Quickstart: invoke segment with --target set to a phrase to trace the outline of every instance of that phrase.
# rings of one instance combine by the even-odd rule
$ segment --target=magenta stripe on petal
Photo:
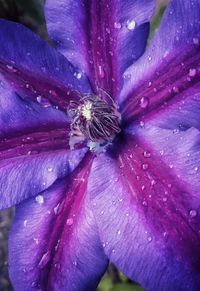
[[[58,6],[55,0],[47,0],[45,6],[48,31],[51,37],[59,51],[80,68],[80,74],[85,71],[93,84],[93,90],[101,94],[100,88],[109,93],[115,100],[123,82],[121,77],[124,70],[131,64],[141,56],[144,51],[149,31],[149,26],[148,22],[154,10],[155,2],[151,0],[121,1],[110,1],[104,0],[100,1],[62,0]]]
[[[76,98],[81,94],[92,92],[91,91],[90,85],[86,76],[83,73],[80,78],[77,78],[77,69],[65,58],[46,42],[22,25],[4,20],[0,20],[0,40],[1,44],[0,51],[0,72],[11,84],[13,89],[24,95],[28,98],[33,98],[37,101],[45,98],[52,104],[64,110],[70,99]]]
[[[65,179],[61,180],[48,190],[42,193],[35,198],[28,201],[18,207],[9,241],[9,256],[10,274],[13,285],[16,291],[27,290],[61,290],[80,291],[96,290],[97,285],[107,266],[108,261],[104,254],[98,235],[98,230],[90,206],[90,202],[87,195],[87,180],[90,170],[93,158],[90,154],[82,162],[72,175]]]
[[[198,214],[200,207],[198,196],[195,197],[194,189],[188,188],[186,184],[173,169],[169,168],[158,152],[154,151],[151,146],[136,136],[125,136],[126,145],[116,147],[115,155],[101,155],[94,162],[89,182],[89,188],[96,220],[100,230],[101,239],[106,253],[112,262],[129,277],[138,282],[147,290],[197,290],[200,282],[200,251],[200,235],[199,231],[200,219]]]
[[[156,72],[144,81],[128,95],[128,97],[122,105],[122,113],[126,122],[132,122],[138,119],[143,119],[159,115],[160,111],[172,104],[178,103],[181,99],[183,103],[186,97],[191,90],[195,90],[199,87],[200,75],[200,71],[199,60],[200,62],[199,44],[194,44],[185,47],[177,54],[173,56],[169,55],[164,58],[160,68]]]

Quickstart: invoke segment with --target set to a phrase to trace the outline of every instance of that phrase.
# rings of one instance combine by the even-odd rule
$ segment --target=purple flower
[[[10,275],[14,288],[19,291],[44,290],[90,291],[95,289],[106,269],[109,260],[129,277],[138,282],[147,290],[200,290],[200,201],[199,197],[200,181],[200,37],[200,0],[171,0],[166,10],[161,24],[154,38],[144,52],[149,31],[149,23],[155,4],[153,0],[100,1],[70,0],[46,0],[47,27],[55,49],[21,25],[3,20],[0,21],[0,193],[0,207],[5,208],[17,204],[16,213],[9,239],[9,265]]]

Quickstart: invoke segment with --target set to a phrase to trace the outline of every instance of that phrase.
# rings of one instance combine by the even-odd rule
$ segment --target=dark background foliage
[[[0,18],[3,18],[22,23],[37,33],[41,35],[42,38],[48,39],[46,30],[43,10],[44,0],[0,0]],[[14,209],[0,211],[0,291],[9,291],[13,290],[8,276],[7,246],[7,242],[8,234],[12,219],[14,215]],[[131,281],[122,274],[112,265],[110,265],[107,272],[100,283],[97,291],[140,291],[145,290],[135,283]],[[158,4],[157,10],[155,16],[152,20],[152,26],[150,38],[151,39],[155,31],[158,26],[166,4],[169,0],[157,0]]]

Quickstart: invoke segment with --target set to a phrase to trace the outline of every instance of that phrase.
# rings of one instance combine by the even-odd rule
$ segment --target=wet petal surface
[[[80,68],[80,72],[77,72],[77,78],[81,77],[83,72],[87,73],[93,85],[94,90],[97,91],[99,87],[115,98],[119,91],[122,83],[121,75],[126,68],[142,55],[144,50],[149,31],[149,26],[148,22],[154,10],[155,2],[151,0],[121,1],[88,1],[78,0],[74,1],[62,0],[58,6],[56,0],[48,0],[46,3],[46,11],[47,27],[50,35],[56,46],[66,57]]]
[[[72,291],[89,290],[96,290],[97,285],[107,266],[107,261],[100,243],[96,225],[87,195],[87,179],[90,169],[92,160],[90,156],[85,159],[69,178],[61,180],[47,191],[39,194],[35,199],[31,199],[17,207],[16,215],[10,236],[10,258],[9,262],[10,266],[10,273],[14,286],[15,290],[38,290],[38,288],[44,290],[68,290]]]
[[[177,95],[178,92],[188,89],[198,82],[199,78],[199,34],[200,24],[199,20],[200,4],[198,0],[193,1],[189,1],[171,0],[166,10],[161,24],[154,38],[150,44],[142,58],[133,66],[128,69],[124,75],[126,82],[121,93],[120,99],[125,112],[129,106],[131,110],[129,117],[133,119],[135,115],[141,115],[145,112],[155,109],[158,111],[158,108],[163,105],[170,99]]]
[[[49,101],[49,103],[59,107],[60,109],[65,110],[70,100],[78,97],[78,92],[83,93],[87,93],[91,91],[88,81],[86,76],[82,76],[81,80],[76,78],[76,68],[60,54],[55,49],[51,48],[48,44],[35,34],[25,27],[16,23],[4,20],[0,20],[0,24],[1,28],[0,33],[0,40],[1,44],[0,53],[0,74],[9,81],[14,91],[17,91],[25,96],[29,99],[31,98],[36,101],[40,100]]]
[[[182,139],[177,140],[172,132],[160,131],[157,135],[151,131],[148,135],[133,131],[134,136],[130,135],[126,136],[126,145],[116,147],[115,153],[100,156],[94,161],[92,174],[89,181],[89,188],[95,215],[100,231],[101,238],[106,254],[117,267],[128,276],[139,283],[147,290],[198,290],[200,279],[199,272],[200,268],[199,261],[200,254],[199,249],[200,244],[199,235],[200,223],[199,212],[200,208],[199,195],[199,174],[195,170],[199,163],[199,148],[197,144],[200,136],[195,132],[183,133]],[[169,139],[169,134],[173,135],[173,139]],[[181,148],[182,142],[185,146]]]

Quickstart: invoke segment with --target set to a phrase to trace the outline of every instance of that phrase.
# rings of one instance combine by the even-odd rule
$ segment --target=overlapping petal
[[[0,208],[6,208],[18,203],[25,199],[35,195],[44,190],[54,183],[58,178],[62,178],[73,170],[81,160],[87,150],[86,149],[78,150],[71,152],[69,148],[69,124],[65,114],[51,107],[46,108],[34,102],[25,100],[11,90],[8,84],[4,81],[0,87]]]
[[[146,290],[198,290],[200,282],[200,260],[199,249],[200,245],[199,232],[200,222],[199,213],[200,209],[199,188],[199,132],[192,130],[180,133],[177,137],[171,130],[154,129],[152,126],[147,134],[147,129],[142,129],[145,133],[134,131],[135,135],[125,137],[126,145],[122,147],[118,146],[112,154],[103,155],[95,159],[89,182],[89,189],[95,215],[106,254],[125,274],[142,285]]]
[[[0,40],[1,44],[0,51],[0,73],[9,81],[12,86],[13,90],[17,91],[27,97],[39,101],[42,97],[48,99],[50,103],[59,107],[60,108],[65,110],[70,98],[77,98],[78,92],[83,93],[87,93],[91,91],[90,86],[86,76],[84,74],[78,79],[76,73],[76,68],[60,54],[55,49],[51,48],[48,44],[22,25],[12,22],[4,20],[0,20]]]
[[[0,138],[8,138],[8,137],[21,135],[22,136],[26,134],[28,135],[35,131],[47,131],[54,128],[65,128],[66,132],[69,132],[69,122],[66,114],[56,109],[51,106],[45,106],[48,104],[41,104],[26,100],[25,96],[21,95],[16,92],[12,91],[12,87],[0,74]]]
[[[199,0],[191,1],[186,1],[172,0],[168,6],[165,13],[160,27],[153,40],[140,60],[126,71],[125,76],[126,82],[122,91],[120,99],[124,103],[121,107],[131,108],[130,116],[140,115],[144,112],[152,110],[159,107],[169,100],[177,96],[179,92],[187,89],[195,84],[199,81],[199,37],[200,25],[199,20],[200,8],[200,4]]]
[[[78,65],[80,69],[80,75],[83,71],[88,74],[95,90],[99,87],[104,90],[115,98],[119,91],[122,82],[121,75],[124,70],[137,59],[141,56],[145,48],[149,30],[149,26],[148,22],[153,12],[155,4],[154,0],[118,1],[110,1],[104,0],[100,1],[70,0],[64,0],[60,1],[58,6],[56,0],[48,0],[46,3],[46,14],[47,26],[50,36],[59,50],[73,63]]]
[[[16,291],[25,291],[42,289],[43,290],[68,290],[72,291],[89,290],[95,290],[98,283],[107,266],[107,260],[100,242],[96,225],[90,206],[90,202],[87,195],[87,178],[90,170],[92,159],[88,155],[83,162],[69,178],[61,180],[47,191],[40,194],[35,200],[31,199],[17,207],[16,215],[10,236],[10,245],[9,243],[10,257],[9,261],[10,269],[10,275]]]

